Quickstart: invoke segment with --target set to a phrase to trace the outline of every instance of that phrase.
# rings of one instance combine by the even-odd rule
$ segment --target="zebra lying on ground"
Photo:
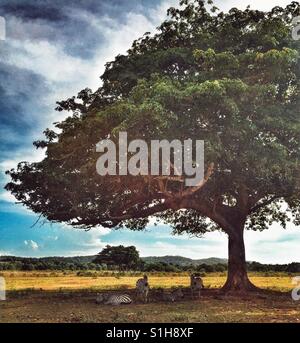
[[[116,305],[127,304],[131,304],[132,302],[132,300],[130,296],[126,294],[115,294],[111,295],[107,293],[100,293],[102,294],[97,294],[96,303],[98,304],[113,305],[118,306]]]
[[[147,275],[144,275],[144,277],[136,281],[136,294],[138,299],[142,299],[145,304],[148,300],[148,296],[150,287],[148,281],[148,279]]]
[[[175,302],[176,301],[180,299],[184,298],[184,294],[182,289],[180,288],[178,288],[174,290],[173,289],[172,293],[175,298]]]
[[[164,301],[175,302],[183,298],[184,296],[183,292],[181,288],[179,288],[174,290],[173,290],[169,292],[165,292],[164,289],[162,293],[162,298]]]
[[[190,278],[190,284],[192,296],[193,299],[194,297],[195,292],[198,296],[198,298],[200,298],[200,294],[203,287],[204,289],[203,281],[201,277],[197,274],[192,274]]]
[[[150,297],[152,301],[157,302],[165,301],[166,302],[175,302],[181,300],[184,296],[183,290],[180,288],[174,289],[170,291],[166,291],[166,290],[162,288],[158,288],[153,290],[150,292]]]

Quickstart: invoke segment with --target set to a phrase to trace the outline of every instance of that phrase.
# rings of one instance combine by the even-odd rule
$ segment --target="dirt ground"
[[[208,322],[300,322],[300,302],[296,302],[291,299],[291,295],[286,293],[266,291],[263,293],[247,295],[241,297],[221,295],[217,290],[205,290],[200,299],[194,300],[188,299],[175,303],[151,302],[147,304],[136,303],[114,307],[106,305],[99,305],[95,304],[96,292],[90,291],[27,291],[20,291],[8,292],[6,301],[0,301],[0,322],[11,323],[25,322],[26,323],[47,322],[62,323],[95,322],[99,323],[108,322],[122,323],[131,322],[179,322],[183,323]]]

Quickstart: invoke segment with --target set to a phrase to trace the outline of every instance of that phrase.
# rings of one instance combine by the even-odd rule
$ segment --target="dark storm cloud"
[[[42,77],[26,70],[0,63],[0,130],[1,138],[0,143],[1,159],[6,158],[10,155],[12,151],[25,143],[27,137],[31,135],[33,129],[44,120],[43,116],[44,112],[43,105],[37,101],[41,99],[41,94],[47,93],[47,87]]]
[[[1,154],[0,162],[22,145],[31,145],[32,137],[39,139],[35,134],[39,127],[45,128],[42,123],[49,120],[44,117],[54,112],[55,100],[61,100],[60,95],[50,104],[44,104],[43,97],[56,91],[58,83],[47,80],[45,75],[39,75],[23,62],[24,58],[30,58],[31,52],[28,43],[33,43],[33,49],[38,49],[39,42],[46,42],[50,49],[55,49],[62,52],[62,56],[71,56],[91,64],[102,43],[109,43],[109,38],[102,35],[101,30],[93,24],[92,20],[111,20],[117,25],[126,20],[126,15],[131,12],[138,13],[145,15],[161,1],[135,0],[130,1],[114,0],[67,0],[63,1],[57,0],[0,0],[0,15],[5,17],[7,26],[7,42],[0,42],[0,130],[1,140],[0,144]],[[15,63],[14,58],[21,62]],[[21,64],[23,69],[16,65]],[[47,54],[43,58],[48,59]]]
[[[29,125],[34,124],[30,120],[31,114],[26,112],[29,106],[32,110],[31,101],[38,98],[41,99],[40,95],[47,92],[47,88],[42,77],[25,69],[21,69],[17,67],[4,64],[0,62],[0,105],[1,111],[0,113],[1,123],[8,123],[13,121],[18,122],[24,127],[25,123]],[[27,117],[22,116],[18,110],[22,108]],[[12,102],[14,105],[12,111],[8,111]],[[6,107],[6,115],[1,110]],[[34,122],[35,119],[31,118]]]
[[[16,2],[11,2],[5,3],[1,6],[1,12],[7,15],[11,15],[23,18],[23,20],[31,20],[40,19],[54,22],[59,21],[66,19],[66,18],[59,9],[45,4],[42,6],[36,3],[32,4]]]
[[[76,18],[73,14],[80,10],[79,6],[81,2],[74,2],[73,4],[69,1],[60,2],[56,1],[8,1],[4,0],[0,5],[0,14],[6,18],[7,26],[7,37],[12,39],[37,41],[44,40],[58,44],[69,54],[76,56],[78,55],[83,58],[91,58],[99,41],[99,35],[95,35],[94,29],[87,23],[83,22],[80,18]]]
[[[64,72],[64,67],[55,68],[59,63],[59,59],[55,56],[72,57],[79,66],[95,62],[95,56],[99,56],[99,47],[108,46],[110,37],[106,29],[105,37],[100,31],[110,25],[112,30],[116,30],[123,22],[127,24],[129,12],[146,16],[162,1],[136,0],[64,0],[0,0],[0,15],[6,18],[6,42],[0,41],[0,128],[1,140],[0,147],[2,152],[0,160],[7,157],[5,152],[9,150],[13,151],[19,146],[21,138],[23,144],[28,144],[32,139],[32,132],[41,126],[40,123],[48,119],[43,117],[54,111],[55,100],[62,100],[58,90],[63,88],[60,83],[66,82],[65,90],[69,88],[70,76],[59,79],[48,77],[46,71],[51,75],[51,61],[58,64],[52,68]],[[57,99],[52,99],[53,103],[44,104],[42,97],[52,93],[57,93]],[[28,60],[36,58],[38,64],[36,68],[31,67]],[[43,54],[39,55],[39,46],[44,47],[51,55]]]
[[[68,12],[73,9],[83,10],[101,16],[107,15],[122,18],[122,16],[128,12],[143,9],[144,13],[150,10],[159,4],[160,0],[133,0],[129,1],[125,0],[69,0],[62,1],[58,0],[20,0],[2,0],[0,6],[0,11],[7,14],[21,17],[25,19],[41,19],[51,21],[60,21],[64,19],[68,16]]]
[[[142,9],[147,12],[157,5],[160,1],[134,0],[129,1],[121,0],[100,1],[98,0],[80,0],[74,1],[68,0],[64,1],[52,0],[54,1],[40,0],[36,1],[30,0],[2,0],[0,3],[0,14],[6,18],[7,24],[7,36],[16,39],[23,39],[38,40],[42,39],[62,45],[65,52],[73,56],[79,56],[86,59],[92,58],[99,45],[104,41],[105,37],[99,32],[95,32],[95,27],[81,15],[86,14],[100,19],[106,17],[115,19],[121,23],[126,19],[126,14],[132,11],[141,12]]]
[[[30,42],[34,43],[45,42],[65,55],[88,61],[92,60],[102,43],[110,39],[107,37],[103,37],[101,31],[92,24],[92,19],[99,20],[106,18],[121,23],[129,12],[134,11],[141,14],[150,10],[160,1],[132,0],[133,1],[112,0],[107,1],[91,0],[64,1],[56,0],[0,0],[0,15],[5,16],[7,27],[7,44],[0,41],[0,120],[1,146],[2,152],[9,148],[13,149],[18,143],[18,139],[12,140],[13,133],[24,140],[30,136],[30,130],[37,127],[39,122],[43,117],[45,111],[50,109],[45,107],[41,100],[42,96],[49,93],[47,80],[28,69],[21,69],[12,63],[15,57],[30,55],[30,51],[26,50],[26,44]],[[51,110],[56,106],[53,102]],[[50,87],[56,87],[53,83]]]

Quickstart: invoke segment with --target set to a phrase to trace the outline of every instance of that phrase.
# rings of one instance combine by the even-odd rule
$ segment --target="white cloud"
[[[152,238],[156,238],[156,242],[147,244],[147,238],[141,244],[140,240],[136,245],[142,256],[153,256],[176,255],[197,259],[212,257],[226,258],[228,253],[228,239],[226,234],[219,232],[206,233],[202,238],[191,238],[187,235],[179,236],[172,236],[159,225],[158,227],[145,234]],[[283,229],[279,224],[273,224],[270,229],[262,232],[257,232],[249,230],[245,231],[245,238],[246,256],[248,261],[257,261],[264,263],[283,264],[293,262],[300,262],[300,251],[299,247],[300,241],[300,228],[290,223],[287,229]],[[128,240],[124,245],[131,244]]]
[[[86,231],[86,234],[90,236],[91,237],[100,236],[104,236],[109,234],[112,230],[108,228],[104,227],[103,228],[100,224],[99,226],[94,227]],[[65,223],[62,223],[58,225],[62,228],[61,229],[71,230],[75,230],[80,231],[80,229],[74,229],[74,227]]]
[[[39,248],[38,242],[37,244],[35,241],[31,240],[24,240],[24,245],[29,248],[33,250],[38,250]]]
[[[1,184],[0,183],[2,190],[6,183],[10,181],[9,176],[5,174],[5,171],[12,169],[12,168],[16,168],[19,162],[24,161],[37,162],[42,160],[45,155],[45,151],[38,149],[38,150],[31,148],[25,147],[17,151],[13,152],[11,157],[0,162]],[[9,192],[5,190],[0,192],[0,200],[9,203],[14,203],[17,201],[13,195]],[[14,206],[14,211],[19,213],[32,215],[33,213],[31,210],[19,204]],[[12,211],[11,207],[9,211]]]
[[[108,244],[105,242],[103,242],[102,237],[109,234],[112,230],[104,228],[100,227],[102,228],[94,228],[85,233],[87,234],[87,239],[81,244],[82,248],[82,253],[85,255],[93,255],[98,253]]]
[[[280,264],[289,263],[293,261],[300,262],[300,251],[299,247],[300,241],[300,228],[292,224],[289,224],[287,229],[283,229],[279,224],[274,224],[270,229],[262,232],[247,231],[245,234],[245,238],[247,255],[248,260],[254,260],[266,263],[276,263]]]
[[[37,162],[41,160],[42,160],[45,155],[44,151],[40,149],[36,149],[29,147],[25,147],[27,148],[21,149],[12,153],[10,158],[8,158],[0,162],[0,172],[4,172],[9,169],[16,168],[19,162],[24,161]]]
[[[23,42],[14,40],[9,40],[8,42],[10,46],[10,51],[16,51],[17,53],[10,56],[8,63],[17,66],[22,69],[26,69],[34,72],[42,76],[51,84],[51,82],[65,82],[74,79],[74,76],[79,79],[85,76],[89,69],[89,61],[84,61],[78,57],[74,57],[69,55],[64,52],[61,46],[52,44],[47,41],[35,41],[37,42],[27,41]]]
[[[197,259],[212,257],[226,258],[228,253],[228,239],[226,234],[219,232],[213,232],[205,234],[202,238],[189,237],[188,235],[175,236],[171,235],[171,230],[165,225],[160,224],[156,227],[149,225],[146,231],[133,233],[121,231],[119,236],[114,234],[106,238],[113,231],[109,229],[93,229],[81,236],[82,238],[77,250],[71,250],[66,252],[68,256],[77,255],[92,255],[97,253],[102,250],[105,245],[135,245],[142,256],[154,256],[177,255]],[[291,225],[285,230],[281,228],[279,224],[274,224],[270,229],[262,232],[246,231],[245,236],[246,256],[248,261],[258,261],[264,263],[280,263],[280,264],[300,261],[300,252],[299,248],[300,238],[300,229],[293,225]],[[65,226],[68,231],[73,228]]]
[[[154,256],[177,255],[195,259],[198,259],[210,257],[215,257],[226,258],[227,254],[227,238],[225,234],[218,232],[207,233],[203,238],[189,237],[188,235],[174,236],[169,233],[172,230],[167,230],[159,224],[158,227],[154,229],[153,228],[143,233],[145,237],[143,240],[139,239],[138,242],[126,240],[127,241],[122,240],[122,244],[127,245],[135,245],[142,256]],[[147,239],[147,235],[149,235],[149,239]],[[154,238],[156,241],[152,242]]]
[[[0,195],[0,200],[5,202],[9,202],[13,203],[17,201],[16,200],[15,198],[10,192],[4,191],[5,192],[1,192]]]
[[[284,7],[292,2],[289,0],[263,0],[265,1],[257,0],[224,0],[220,1],[220,0],[215,1],[215,2],[220,9],[224,11],[228,11],[230,9],[234,7],[236,7],[240,9],[244,9],[249,5],[250,5],[252,9],[257,9],[265,11],[265,10],[269,10],[276,6],[280,6]]]
[[[85,232],[82,230],[73,228],[72,226],[65,224],[59,224],[60,230],[55,232],[58,234],[57,241],[61,236],[63,240],[64,239],[68,239],[69,231],[73,230],[75,238],[78,233],[78,241],[75,240],[72,244],[76,248],[65,252],[63,255],[66,256],[76,256],[80,255],[84,256],[89,255],[95,255],[98,253],[109,243],[104,241],[102,237],[109,235],[113,230],[99,226],[91,229]],[[66,230],[67,237],[61,230]]]
[[[150,17],[152,22],[160,24],[165,18],[166,16],[167,11],[170,7],[174,7],[178,8],[179,6],[179,1],[177,0],[170,0],[168,1],[164,1],[159,5],[157,7],[150,10]]]
[[[49,236],[48,235],[47,240],[52,241],[58,241],[59,237],[57,236]]]

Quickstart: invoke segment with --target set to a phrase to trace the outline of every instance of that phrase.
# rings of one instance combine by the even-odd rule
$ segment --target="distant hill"
[[[217,258],[213,257],[204,259],[192,259],[180,256],[163,256],[161,257],[152,256],[148,257],[144,257],[142,258],[145,263],[158,263],[162,262],[164,263],[178,265],[182,266],[191,265],[197,265],[201,264],[214,265],[219,263],[223,264],[227,264],[227,259]]]
[[[205,259],[192,259],[180,256],[164,256],[160,257],[154,256],[148,257],[142,257],[142,259],[146,264],[163,262],[164,263],[183,266],[190,265],[197,265],[201,264],[214,265],[219,263],[224,264],[228,263],[226,259],[217,258],[213,257]],[[39,258],[7,256],[0,256],[0,262],[10,262],[14,261],[29,262],[51,262],[53,261],[65,263],[92,263],[96,256],[92,255],[93,256],[85,256],[63,257],[45,257]]]
[[[24,257],[10,256],[6,255],[4,256],[0,256],[0,262],[10,262],[14,261],[29,262],[50,262],[55,261],[65,263],[92,263],[96,256],[84,256],[64,257],[57,256],[49,257],[42,257],[38,258],[32,257]]]
[[[71,270],[84,271],[89,269],[92,270],[101,270],[102,267],[96,264],[92,263],[97,256],[93,255],[91,256],[57,257],[50,257],[34,258],[26,257],[4,256],[0,256],[0,271],[5,270],[22,270],[26,271],[37,270]],[[145,263],[144,270],[149,271],[175,271],[193,269],[198,270],[199,268],[205,272],[224,271],[227,269],[227,259],[213,257],[204,259],[192,259],[180,256],[163,256],[161,257],[153,256],[142,257],[142,259]],[[248,261],[248,271],[263,272],[280,272],[297,273],[298,276],[300,272],[300,263],[293,262],[293,263],[279,265],[263,264],[256,262],[252,262]]]

